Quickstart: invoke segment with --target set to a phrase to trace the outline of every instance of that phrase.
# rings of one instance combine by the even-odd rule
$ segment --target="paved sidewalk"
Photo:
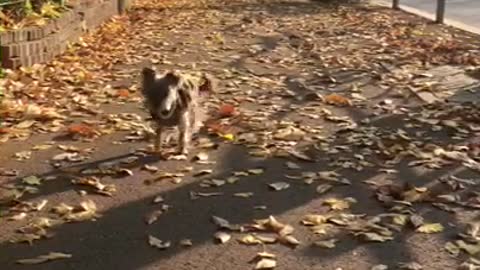
[[[0,130],[0,203],[0,264],[3,269],[79,269],[175,269],[242,270],[276,262],[276,269],[360,270],[381,269],[455,269],[462,264],[473,267],[477,264],[466,260],[478,252],[478,156],[479,110],[476,104],[444,103],[444,99],[464,98],[471,94],[475,82],[458,85],[458,75],[478,79],[479,51],[477,37],[450,28],[429,24],[422,18],[382,7],[357,5],[341,1],[136,1],[130,15],[116,18],[54,62],[12,73],[5,83],[8,95],[0,107],[0,114],[4,120]],[[219,80],[218,94],[207,102],[211,117],[198,140],[191,160],[165,160],[149,153],[137,83],[140,69],[149,62],[161,70],[174,68],[209,72]],[[26,266],[17,261],[51,253],[60,251],[62,259]],[[425,105],[427,97],[440,103]]]

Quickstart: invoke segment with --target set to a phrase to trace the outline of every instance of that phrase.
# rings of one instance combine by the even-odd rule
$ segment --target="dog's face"
[[[173,114],[177,108],[185,108],[190,99],[188,91],[181,89],[180,76],[174,72],[169,72],[162,76],[158,76],[155,71],[149,68],[144,68],[142,72],[143,78],[143,82],[142,91],[152,109],[155,111],[157,116],[163,119],[169,119]]]

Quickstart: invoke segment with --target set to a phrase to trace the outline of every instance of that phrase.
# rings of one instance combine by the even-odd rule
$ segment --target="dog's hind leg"
[[[182,116],[180,120],[179,127],[179,150],[182,155],[187,155],[189,150],[189,147],[191,132],[190,114],[187,110]]]
[[[154,151],[156,152],[160,152],[162,145],[162,127],[157,125],[156,132],[154,140]]]

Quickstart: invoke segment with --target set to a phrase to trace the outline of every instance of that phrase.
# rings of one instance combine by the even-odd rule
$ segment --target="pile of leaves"
[[[60,18],[62,12],[66,10],[65,1],[37,0],[14,1],[8,0],[2,0],[0,3],[4,4],[0,10],[0,33],[7,30],[13,30],[20,29],[27,26],[42,26],[46,24],[48,19]]]

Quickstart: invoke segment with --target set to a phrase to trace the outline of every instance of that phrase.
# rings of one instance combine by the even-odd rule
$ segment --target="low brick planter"
[[[30,66],[34,64],[49,61],[54,57],[64,52],[68,43],[76,40],[88,29],[93,29],[114,15],[119,13],[119,0],[82,0],[70,10],[62,14],[60,18],[53,20],[49,20],[47,25],[40,27],[29,27],[14,31],[9,31],[0,35],[0,51],[2,67],[7,68],[15,69],[21,66]]]

